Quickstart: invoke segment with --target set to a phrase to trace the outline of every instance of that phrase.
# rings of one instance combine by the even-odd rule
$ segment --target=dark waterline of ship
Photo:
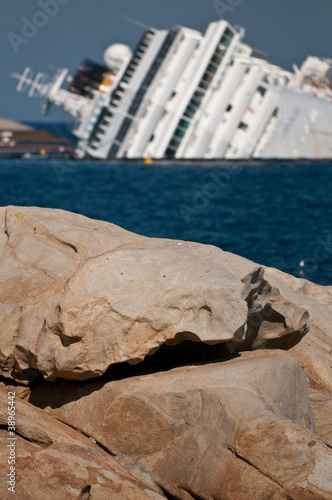
[[[190,164],[144,165],[140,163],[126,163],[110,164],[98,162],[56,161],[0,160],[0,205],[38,206],[64,209],[93,218],[108,221],[145,236],[188,240],[215,245],[227,251],[241,255],[258,263],[278,268],[284,271],[323,285],[332,285],[332,163],[313,164],[309,162],[282,164],[270,164],[231,163],[224,165]]]

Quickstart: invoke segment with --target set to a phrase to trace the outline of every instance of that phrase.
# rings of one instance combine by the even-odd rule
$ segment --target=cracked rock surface
[[[20,500],[37,500],[41,499],[50,500],[66,499],[97,500],[109,499],[128,500],[161,500],[165,497],[155,484],[154,488],[132,475],[111,456],[80,432],[58,421],[51,416],[25,401],[17,400],[15,405],[17,418],[15,441],[8,440],[7,423],[7,388],[0,383],[0,478],[1,496],[2,500],[8,500],[14,497]],[[15,442],[15,453],[16,457],[15,468],[16,484],[15,493],[7,490],[8,457],[8,446],[10,442]],[[16,387],[11,387],[12,392]]]
[[[224,252],[217,248],[194,243],[142,238],[107,224],[88,220],[86,225],[83,217],[61,211],[30,208],[22,209],[8,208],[2,210],[2,225],[7,236],[2,238],[0,275],[3,281],[0,297],[3,317],[0,341],[0,374],[19,380],[30,380],[40,374],[50,381],[59,378],[82,380],[102,375],[112,365],[124,362],[135,364],[157,351],[162,344],[175,345],[186,339],[210,345],[226,342],[236,343],[244,349],[290,347],[306,333],[308,312],[282,296],[276,287],[271,287],[264,277],[263,269],[251,264],[249,274],[240,278],[233,277]],[[13,283],[19,283],[22,275],[23,281],[17,294],[13,295]]]
[[[21,207],[7,207],[0,209],[0,423],[1,470],[0,477],[2,499],[12,498],[12,493],[6,494],[8,419],[7,391],[15,391],[17,427],[16,496],[19,500],[51,500],[60,498],[130,500],[166,498],[180,500],[287,500],[332,499],[332,288],[319,286],[254,263],[211,246],[188,242],[145,238],[126,231],[116,226],[59,210]]]
[[[29,401],[41,406],[50,414],[92,437],[113,455],[125,455],[128,460],[152,471],[155,482],[175,498],[183,500],[190,498],[211,498],[218,500],[237,498],[270,498],[277,493],[285,495],[299,482],[307,481],[322,456],[332,466],[332,452],[319,441],[310,402],[306,378],[299,364],[287,353],[280,351],[260,351],[219,363],[181,367],[169,371],[115,381],[86,383],[78,391],[75,383],[46,384],[32,391]],[[314,440],[321,454],[314,455],[308,444]],[[94,419],[85,419],[90,408],[94,408]],[[234,479],[241,476],[241,485]],[[309,483],[315,492],[317,485]],[[257,496],[251,496],[258,486]],[[270,463],[263,459],[265,455],[269,457]],[[265,431],[271,433],[262,439]]]

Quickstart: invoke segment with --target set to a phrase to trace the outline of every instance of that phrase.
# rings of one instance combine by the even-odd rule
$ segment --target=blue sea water
[[[113,163],[37,160],[2,160],[0,162],[0,205],[34,206],[59,208],[82,214],[92,218],[109,221],[129,230],[147,236],[188,240],[215,245],[223,249],[243,256],[261,264],[278,268],[296,276],[304,275],[307,279],[323,285],[332,285],[332,163],[250,163],[206,164],[202,163],[145,165],[141,163]]]

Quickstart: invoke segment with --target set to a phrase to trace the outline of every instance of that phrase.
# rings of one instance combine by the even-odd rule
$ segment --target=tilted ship
[[[205,34],[180,26],[170,30],[147,29],[134,52],[124,44],[111,45],[105,52],[103,66],[86,59],[72,77],[67,69],[60,69],[51,77],[41,73],[35,74],[27,67],[22,75],[15,75],[19,80],[17,91],[28,89],[29,95],[42,97],[45,111],[53,104],[63,107],[76,119],[72,132],[78,139],[75,154],[77,158],[90,157],[100,159],[202,159],[206,160],[235,159],[332,159],[332,60],[309,56],[300,69],[295,66],[293,73],[270,63],[263,53],[244,43],[245,29],[231,26],[225,19],[209,24]]]

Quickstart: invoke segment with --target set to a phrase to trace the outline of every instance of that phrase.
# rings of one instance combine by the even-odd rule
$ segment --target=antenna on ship
[[[128,22],[136,25],[142,28],[149,30],[153,29],[153,27],[147,25],[141,22],[140,21],[130,17],[123,14],[118,14],[117,16],[122,19]]]
[[[82,109],[86,101],[84,97],[72,93],[62,88],[63,83],[68,79],[68,69],[64,68],[56,70],[53,76],[50,76],[42,72],[34,73],[30,67],[27,67],[24,71],[22,75],[18,74],[11,74],[11,76],[19,81],[17,87],[18,92],[28,92],[28,97],[37,97],[41,99],[43,112],[47,114],[52,103],[54,103],[61,106],[76,118],[81,116]]]

